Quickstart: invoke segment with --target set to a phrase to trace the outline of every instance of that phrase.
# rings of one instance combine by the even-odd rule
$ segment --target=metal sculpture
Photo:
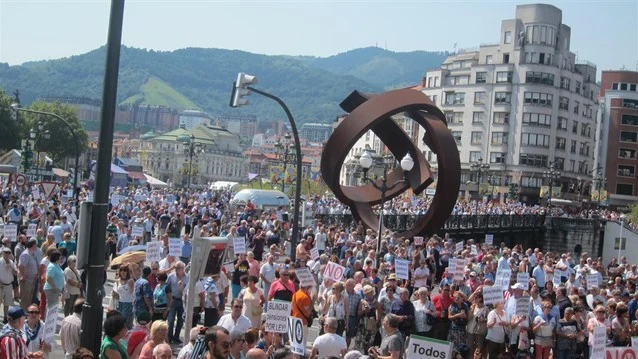
[[[355,91],[344,100],[340,105],[343,110],[349,113],[336,128],[324,146],[321,162],[321,170],[323,179],[339,201],[349,206],[354,216],[359,219],[369,228],[374,228],[379,220],[372,207],[381,203],[381,195],[371,184],[360,186],[344,186],[339,183],[339,175],[346,156],[357,140],[369,130],[374,132],[396,158],[403,158],[408,152],[415,162],[413,169],[407,175],[404,183],[387,192],[385,196],[387,200],[397,197],[409,188],[416,194],[420,194],[433,182],[429,163],[413,141],[390,117],[403,112],[426,130],[422,140],[437,156],[438,168],[437,189],[430,207],[426,214],[418,220],[414,227],[398,234],[407,237],[431,235],[441,228],[451,213],[456,202],[460,185],[460,160],[456,143],[449,129],[443,112],[435,106],[427,96],[420,91],[409,89],[400,89],[377,95],[368,95]],[[403,171],[399,167],[388,173],[388,181],[394,182],[404,177]]]

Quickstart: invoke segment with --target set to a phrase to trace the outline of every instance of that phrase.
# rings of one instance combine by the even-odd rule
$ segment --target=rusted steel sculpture
[[[377,95],[368,95],[355,91],[340,104],[341,108],[349,114],[337,127],[324,146],[321,162],[321,174],[327,185],[339,200],[350,207],[353,215],[369,228],[375,228],[379,220],[372,207],[381,203],[381,193],[370,184],[359,186],[342,186],[339,182],[339,175],[347,154],[359,138],[369,130],[373,131],[386,146],[395,158],[402,159],[408,152],[414,160],[414,167],[407,175],[405,182],[386,193],[386,200],[390,200],[411,188],[415,194],[420,194],[433,182],[429,164],[416,145],[390,117],[397,114],[404,113],[419,124],[426,130],[422,141],[437,155],[438,165],[438,176],[436,192],[431,205],[426,214],[420,218],[414,227],[399,234],[406,237],[431,235],[441,228],[449,216],[456,202],[460,184],[460,160],[456,143],[449,130],[443,112],[435,106],[427,96],[419,91],[408,89],[400,89]],[[403,171],[398,167],[388,173],[388,181],[393,183],[404,177]]]

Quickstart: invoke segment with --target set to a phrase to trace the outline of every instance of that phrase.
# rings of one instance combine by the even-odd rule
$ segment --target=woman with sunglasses
[[[74,254],[68,258],[68,265],[64,272],[66,283],[66,290],[64,296],[65,301],[64,306],[64,313],[65,317],[71,315],[73,312],[73,306],[76,300],[81,294],[82,283],[81,282],[80,275],[76,268],[77,258]]]
[[[31,304],[27,310],[28,316],[23,329],[25,336],[28,351],[32,353],[40,351],[43,353],[43,357],[47,359],[51,350],[51,344],[43,342],[44,328],[44,323],[41,319],[40,310],[36,304]]]
[[[230,332],[230,338],[231,342],[230,347],[230,353],[228,359],[245,359],[246,343],[245,336],[245,332],[235,329]]]
[[[477,350],[480,353],[482,357],[486,357],[486,352],[484,351],[485,343],[485,337],[487,333],[487,323],[488,309],[485,305],[483,300],[482,287],[481,285],[475,292],[473,296],[473,302],[470,308],[469,312],[467,329],[470,352],[476,354]]]
[[[594,340],[594,328],[599,327],[605,327],[606,329],[607,335],[609,335],[611,331],[611,325],[609,320],[606,316],[606,310],[604,306],[599,304],[595,308],[593,312],[594,317],[589,319],[587,327],[589,334],[588,344],[589,346],[589,357],[591,357],[591,353]]]
[[[130,329],[133,325],[133,302],[135,298],[134,287],[134,281],[131,277],[129,266],[128,264],[121,264],[116,275],[117,279],[114,284],[112,291],[112,298],[117,301],[117,309],[127,321],[127,327]]]
[[[285,265],[278,271],[278,278],[271,284],[268,295],[268,302],[274,299],[281,300],[291,302],[293,296],[296,291],[294,284],[290,279],[290,271],[287,265]]]

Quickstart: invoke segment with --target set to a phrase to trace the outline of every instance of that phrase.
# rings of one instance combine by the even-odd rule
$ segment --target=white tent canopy
[[[147,174],[144,174],[146,178],[147,182],[151,187],[155,187],[166,188],[168,187],[168,184]]]
[[[211,184],[209,188],[209,189],[214,190],[231,190],[240,183],[236,182],[226,181],[217,181],[212,183]]]

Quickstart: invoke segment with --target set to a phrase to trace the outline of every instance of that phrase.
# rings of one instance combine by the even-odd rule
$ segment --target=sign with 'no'
[[[345,271],[346,268],[336,263],[332,262],[328,262],[324,271],[324,272],[323,276],[332,280],[336,282],[338,282],[342,281]]]

